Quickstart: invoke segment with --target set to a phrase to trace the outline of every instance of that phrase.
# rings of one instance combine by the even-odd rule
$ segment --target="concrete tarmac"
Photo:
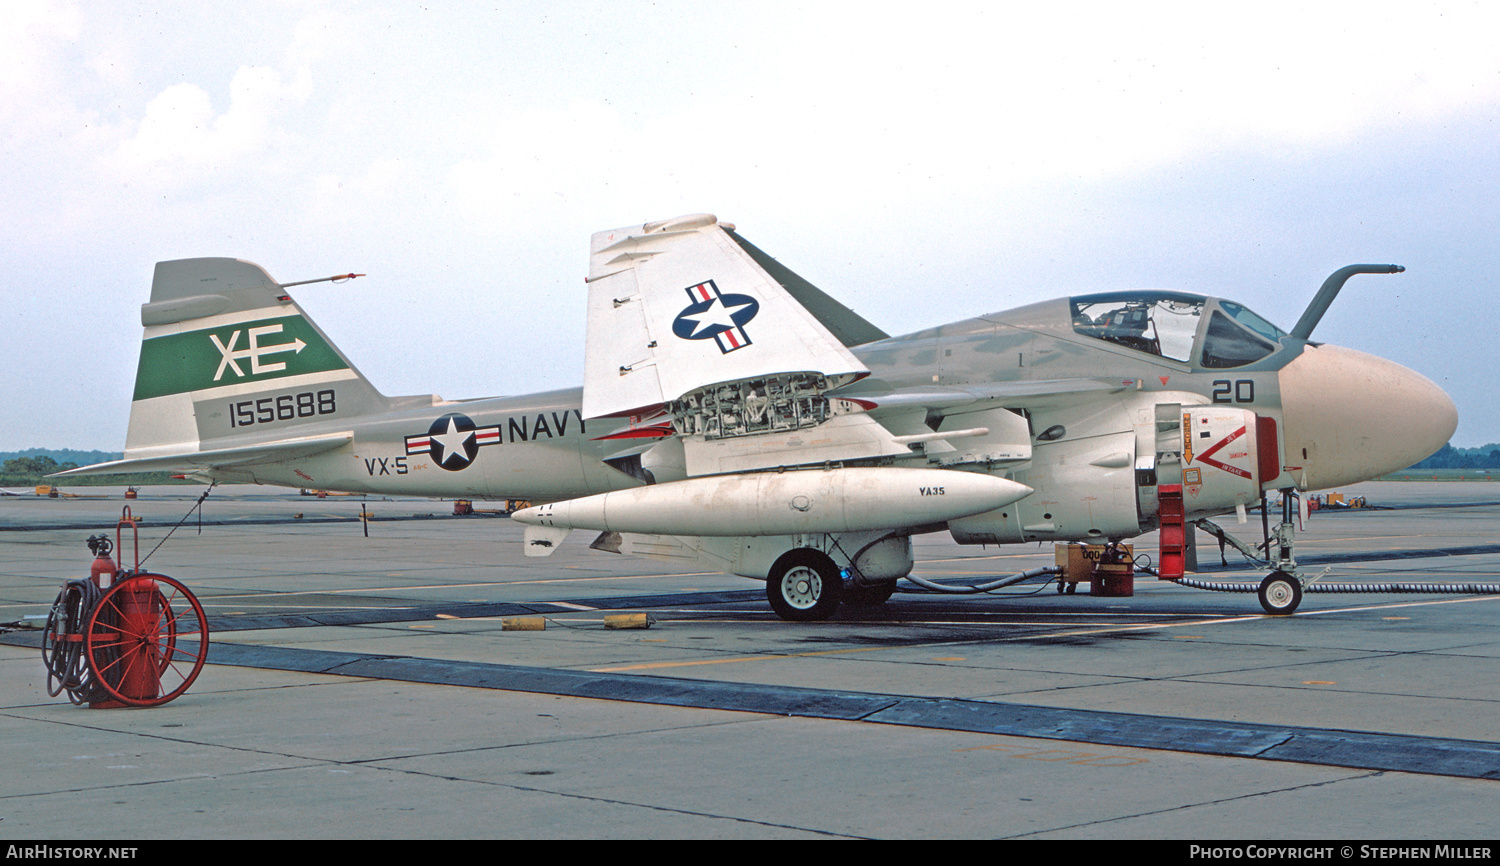
[[[1133,598],[1096,598],[1035,584],[961,597],[901,592],[880,608],[843,607],[828,623],[788,624],[773,616],[756,581],[587,550],[590,533],[576,533],[548,560],[522,557],[520,527],[496,514],[454,517],[449,501],[305,497],[268,488],[220,487],[170,538],[202,488],[148,488],[132,503],[147,568],[183,581],[203,602],[213,633],[209,663],[187,694],[158,709],[92,710],[49,696],[36,629],[11,628],[0,639],[0,838],[125,840],[199,838],[1105,838],[1211,840],[1493,840],[1500,797],[1500,594],[1307,595],[1294,617],[1263,616],[1254,594],[1206,592],[1138,576]],[[1500,485],[1408,482],[1352,486],[1376,509],[1316,514],[1299,539],[1299,559],[1336,582],[1500,583]],[[114,530],[124,501],[118,488],[76,488],[79,498],[0,497],[0,624],[45,615],[63,580],[88,573],[87,535]],[[1052,563],[1052,548],[968,548],[933,534],[916,539],[919,575],[942,582],[980,579]],[[1258,583],[1262,571],[1221,566],[1216,543],[1200,533],[1200,577]],[[606,614],[648,612],[648,630],[605,629]],[[544,631],[504,630],[506,617],[544,617]],[[1220,523],[1258,541],[1259,518],[1244,526]],[[131,532],[116,559],[133,564]],[[1145,535],[1136,550],[1155,555],[1155,535]]]

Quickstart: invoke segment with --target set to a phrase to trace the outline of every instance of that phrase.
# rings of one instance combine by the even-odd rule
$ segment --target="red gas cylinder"
[[[88,543],[91,551],[95,553],[96,557],[91,566],[90,581],[101,590],[106,590],[111,587],[118,572],[118,568],[109,555],[112,549],[112,545],[107,536],[100,535],[89,538]]]
[[[154,580],[146,577],[136,577],[120,588],[116,608],[118,619],[117,625],[122,636],[120,649],[123,663],[118,666],[119,681],[117,689],[125,697],[141,701],[149,701],[157,698],[161,689],[158,665],[152,662],[164,657],[160,646],[162,609],[160,601],[162,597]]]

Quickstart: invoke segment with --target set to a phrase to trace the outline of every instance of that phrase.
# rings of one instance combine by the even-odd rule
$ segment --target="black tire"
[[[852,582],[845,588],[842,602],[851,606],[868,607],[874,607],[882,605],[890,599],[896,588],[896,581],[871,585],[862,585]]]
[[[1303,592],[1301,582],[1293,576],[1284,572],[1279,571],[1269,574],[1260,584],[1258,595],[1260,603],[1267,614],[1281,616],[1292,614],[1301,603]]]
[[[828,619],[837,609],[843,594],[843,581],[838,568],[828,556],[813,549],[795,549],[781,556],[770,571],[767,582],[767,597],[773,609],[780,618],[790,621],[816,621]]]

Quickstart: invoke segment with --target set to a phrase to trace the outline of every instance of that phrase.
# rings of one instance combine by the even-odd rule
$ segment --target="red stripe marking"
[[[610,434],[601,437],[597,437],[592,441],[600,441],[616,439],[647,438],[661,438],[674,435],[675,431],[669,423],[640,428],[635,428]]]
[[[1258,480],[1266,483],[1281,473],[1276,421],[1272,418],[1256,416],[1257,429],[1256,433],[1258,456]]]

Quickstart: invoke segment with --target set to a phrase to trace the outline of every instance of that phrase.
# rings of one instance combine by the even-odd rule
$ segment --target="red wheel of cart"
[[[210,640],[204,611],[195,597],[177,580],[158,574],[142,573],[127,576],[108,590],[100,599],[85,624],[84,652],[97,685],[112,699],[128,706],[160,706],[180,696],[195,680],[205,662]]]

